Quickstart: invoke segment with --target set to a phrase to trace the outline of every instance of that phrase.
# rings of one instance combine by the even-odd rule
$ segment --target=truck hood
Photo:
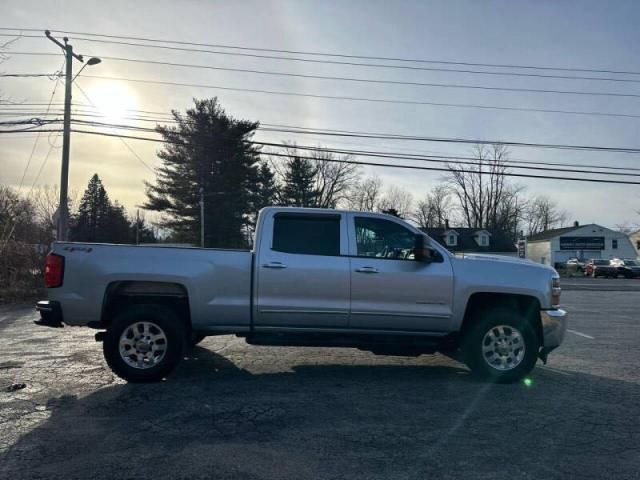
[[[533,296],[539,300],[541,307],[546,308],[551,308],[551,282],[553,277],[558,277],[558,273],[552,267],[527,260],[511,257],[481,254],[470,254],[463,257],[455,257],[451,259],[458,290],[468,295],[479,292],[487,292],[510,293],[521,295]]]
[[[486,262],[491,262],[507,263],[542,269],[557,274],[555,269],[546,265],[536,263],[528,259],[523,259],[516,257],[511,257],[498,255],[482,254],[465,254],[464,257],[456,257],[457,260],[465,261]]]

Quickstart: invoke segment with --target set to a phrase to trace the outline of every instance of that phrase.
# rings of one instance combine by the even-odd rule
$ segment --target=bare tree
[[[295,144],[284,144],[288,160],[283,168],[276,165],[274,170],[281,184],[280,193],[282,198],[290,189],[300,193],[306,193],[305,197],[304,206],[327,208],[334,208],[340,203],[347,201],[354,187],[358,183],[360,176],[359,166],[356,164],[346,163],[351,157],[347,155],[341,156],[325,150],[303,151],[298,150]]]
[[[371,212],[377,209],[382,193],[382,182],[380,178],[376,176],[371,176],[355,183],[349,192],[345,202],[347,207],[352,210],[363,211],[367,211]]]
[[[360,178],[359,166],[355,164],[344,163],[344,161],[349,160],[350,156],[340,156],[330,152],[321,150],[311,152],[312,161],[315,166],[315,189],[317,193],[317,206],[321,208],[334,208],[340,203],[347,199],[349,193]]]
[[[519,196],[524,188],[507,183],[505,174],[508,169],[506,162],[508,158],[508,151],[504,145],[495,144],[490,146],[482,145],[475,146],[474,153],[476,164],[472,166],[451,164],[448,167],[450,171],[448,182],[456,199],[464,221],[467,227],[493,229],[509,232],[515,232],[524,211],[523,203]]]
[[[34,188],[32,195],[32,200],[34,207],[37,221],[45,232],[52,233],[57,227],[57,215],[59,204],[59,189],[57,185],[46,185]],[[78,194],[77,190],[73,190],[69,192],[68,198],[69,204],[68,208],[71,213],[76,209],[77,198]]]
[[[559,209],[556,202],[545,196],[537,196],[528,203],[525,214],[526,225],[528,234],[532,235],[543,231],[562,226],[566,221],[567,213]]]
[[[384,196],[380,201],[377,208],[381,211],[394,214],[402,218],[408,218],[411,214],[413,203],[413,196],[407,191],[395,186],[392,186],[387,189]]]
[[[425,198],[418,203],[412,215],[412,219],[422,228],[430,228],[441,227],[445,224],[445,220],[450,218],[452,212],[451,193],[450,189],[445,185],[437,185],[432,191],[427,194]]]
[[[0,45],[0,64],[4,63],[9,57],[8,56],[4,51],[12,44],[18,41],[21,37],[22,36],[16,36],[16,37],[5,42],[1,44]],[[0,91],[0,100],[2,100],[2,96]]]

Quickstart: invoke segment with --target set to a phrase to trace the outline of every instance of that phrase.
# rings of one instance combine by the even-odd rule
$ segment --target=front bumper
[[[37,325],[57,328],[63,327],[63,318],[61,306],[57,301],[39,301],[36,305],[36,310],[40,313],[41,319],[35,322]]]
[[[551,309],[547,310],[541,310],[541,318],[543,338],[543,344],[540,353],[540,358],[546,363],[547,355],[561,344],[564,338],[568,323],[568,313],[561,309]]]

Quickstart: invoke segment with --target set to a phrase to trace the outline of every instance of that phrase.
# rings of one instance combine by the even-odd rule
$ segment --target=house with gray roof
[[[581,225],[576,221],[573,226],[548,230],[527,237],[525,249],[527,258],[535,262],[555,266],[566,263],[570,258],[577,258],[581,260],[596,259],[629,258],[636,258],[637,254],[627,235],[596,224]]]
[[[492,230],[473,228],[460,227],[450,228],[447,221],[446,227],[422,229],[424,232],[451,252],[458,255],[462,255],[466,253],[483,253],[496,255],[517,256],[517,249],[513,241],[503,232]]]

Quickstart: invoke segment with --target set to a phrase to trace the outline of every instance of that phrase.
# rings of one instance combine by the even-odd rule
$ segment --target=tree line
[[[339,155],[321,148],[302,151],[293,143],[284,144],[278,153],[261,150],[251,141],[260,123],[236,119],[227,114],[214,97],[204,100],[194,100],[194,106],[184,112],[172,111],[176,126],[158,126],[156,130],[166,142],[158,155],[163,163],[157,170],[156,180],[146,184],[147,200],[142,207],[162,214],[161,226],[170,233],[172,240],[198,244],[200,232],[200,188],[203,193],[205,247],[247,247],[259,210],[268,205],[329,208],[341,207],[356,210],[385,212],[408,219],[425,228],[444,226],[446,219],[452,225],[503,231],[515,241],[521,230],[529,234],[563,225],[567,216],[551,199],[542,196],[527,197],[522,186],[510,182],[506,176],[509,152],[503,145],[477,146],[474,152],[475,165],[461,167],[453,163],[448,166],[449,173],[417,203],[410,193],[396,186],[385,187],[378,176],[363,176],[359,165],[343,163],[350,160],[349,155]]]
[[[200,245],[201,199],[204,207],[204,247],[249,247],[259,210],[270,205],[347,209],[384,212],[407,219],[424,228],[443,227],[448,220],[449,225],[502,231],[515,241],[521,232],[532,234],[562,225],[568,217],[549,197],[527,196],[524,188],[507,178],[509,152],[503,145],[475,146],[473,165],[451,163],[437,185],[416,201],[410,193],[395,185],[386,186],[376,175],[364,176],[359,165],[346,162],[352,158],[320,148],[302,151],[293,143],[286,143],[276,151],[261,149],[251,141],[260,123],[235,118],[225,112],[216,98],[193,101],[195,105],[184,112],[171,111],[176,125],[157,125],[156,130],[165,141],[157,155],[162,163],[156,170],[156,179],[146,184],[146,200],[139,206],[160,216],[154,224],[164,241]],[[124,243],[151,243],[159,240],[153,228],[142,218],[130,218],[121,204],[110,199],[97,173],[91,179],[77,206],[71,204],[70,239],[74,241]],[[49,188],[39,189],[30,200],[5,187],[0,194],[0,240],[19,239],[32,243],[49,244],[56,222],[57,192]]]

